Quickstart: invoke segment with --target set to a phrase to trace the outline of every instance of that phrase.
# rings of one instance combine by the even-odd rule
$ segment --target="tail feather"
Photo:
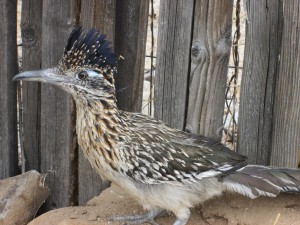
[[[248,165],[238,170],[234,173],[229,175],[224,178],[224,185],[228,191],[236,192],[251,198],[255,198],[262,195],[263,196],[275,197],[281,192],[296,193],[300,193],[300,170],[286,169],[277,168],[261,166],[252,165]]]

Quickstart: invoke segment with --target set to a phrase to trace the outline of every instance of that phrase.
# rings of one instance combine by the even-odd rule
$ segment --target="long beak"
[[[47,83],[58,84],[66,81],[66,77],[58,74],[57,69],[53,68],[48,68],[50,69],[37,70],[31,71],[27,71],[17,74],[13,79],[13,81],[19,81],[21,80],[26,81],[30,81],[43,82]]]

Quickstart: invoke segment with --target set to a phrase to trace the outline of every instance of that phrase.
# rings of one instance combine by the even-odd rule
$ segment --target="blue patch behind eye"
[[[100,73],[98,73],[92,70],[87,70],[87,72],[89,76],[90,77],[94,78],[98,77],[102,77],[104,76]]]

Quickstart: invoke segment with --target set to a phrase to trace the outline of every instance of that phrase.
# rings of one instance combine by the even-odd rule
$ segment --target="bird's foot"
[[[174,221],[173,225],[186,225],[186,224],[188,220],[188,218],[186,219],[179,219],[177,218],[175,222]]]
[[[154,220],[156,216],[157,216],[164,211],[161,209],[156,209],[152,210],[140,215],[133,215],[115,216],[110,219],[115,222],[120,221],[124,221],[126,225],[132,225],[137,224],[148,223],[154,225],[160,225]]]

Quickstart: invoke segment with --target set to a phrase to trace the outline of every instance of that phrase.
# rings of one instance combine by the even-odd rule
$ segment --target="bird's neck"
[[[112,168],[116,168],[116,158],[118,158],[115,151],[119,136],[126,128],[120,125],[121,123],[121,118],[120,113],[122,112],[117,109],[116,102],[112,99],[76,99],[77,113],[77,117],[76,128],[78,136],[78,141],[84,152],[86,157],[90,160],[91,164],[95,167],[99,167],[99,165],[108,164]],[[101,161],[97,162],[95,161],[96,159]]]

